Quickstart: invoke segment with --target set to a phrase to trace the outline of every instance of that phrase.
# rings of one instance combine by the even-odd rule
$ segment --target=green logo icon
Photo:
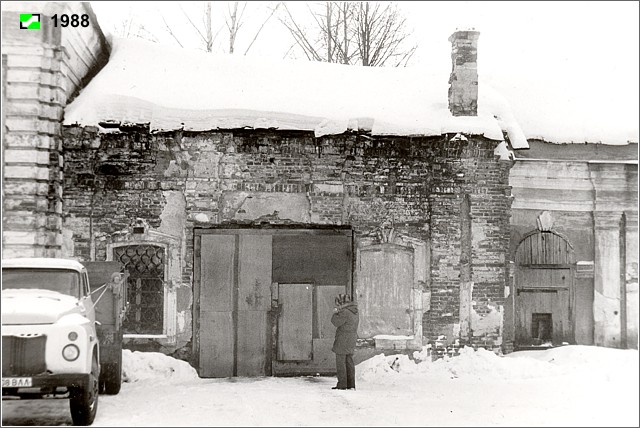
[[[25,14],[20,14],[20,29],[36,30],[40,30],[40,14],[33,14],[27,13]]]

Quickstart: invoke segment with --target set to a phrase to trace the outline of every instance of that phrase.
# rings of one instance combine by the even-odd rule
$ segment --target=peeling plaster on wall
[[[305,196],[307,200],[308,206],[308,210],[307,214],[310,221],[314,223],[318,223],[320,222],[320,218],[319,214],[313,212],[313,205],[310,193],[308,190],[306,193],[305,191]]]
[[[217,152],[203,151],[199,153],[197,161],[191,163],[191,167],[193,170],[193,177],[203,177],[217,179],[219,174],[228,175],[237,175],[240,171],[240,167],[232,162],[222,165],[221,160],[224,154]]]
[[[246,192],[226,192],[220,196],[219,207],[220,205],[220,214],[223,219],[231,219],[236,217],[237,211],[241,209],[245,201],[250,194]]]
[[[487,334],[496,333],[501,336],[503,321],[503,307],[501,306],[496,307],[489,305],[490,313],[484,316],[479,315],[473,308],[471,311],[471,328],[473,336],[481,336]]]
[[[176,316],[176,328],[178,341],[184,341],[185,343],[189,341],[191,337],[193,295],[191,288],[186,284],[185,286],[181,287],[176,290],[176,305],[177,309]]]
[[[314,191],[319,193],[342,194],[344,193],[344,186],[341,184],[325,184],[317,183],[319,184],[314,184]]]
[[[423,312],[427,312],[430,311],[431,295],[431,290],[427,290],[422,293],[422,302]]]
[[[453,334],[451,335],[455,338],[460,337],[461,327],[462,326],[458,323],[454,323],[452,326],[453,330],[452,331]]]
[[[160,216],[161,223],[158,229],[158,231],[169,235],[182,237],[186,220],[186,201],[182,192],[176,191],[164,191],[163,195],[166,202],[163,211]]]
[[[214,163],[211,168],[206,168],[199,171],[201,174],[207,172],[205,175],[196,175],[199,176],[209,176],[217,178],[232,179],[241,179],[245,178],[241,164],[238,160],[239,156],[235,154],[227,155],[223,155],[219,153],[212,153],[210,162]],[[202,159],[199,158],[197,164],[202,165]],[[194,168],[194,175],[196,174],[196,170]],[[211,169],[215,166],[215,170]]]
[[[472,314],[472,310],[475,313],[472,308],[472,304],[471,297],[472,296],[474,283],[471,281],[466,282],[461,282],[460,287],[460,309],[459,316],[460,322],[459,327],[460,333],[464,338],[468,337],[470,330],[470,326]]]
[[[167,168],[163,173],[164,177],[176,176],[180,176],[181,170],[180,166],[179,166],[175,160],[170,160],[169,164]]]
[[[208,223],[209,221],[209,216],[203,213],[197,213],[193,218],[195,221],[203,223]]]
[[[343,185],[342,202],[341,206],[342,212],[341,220],[341,224],[348,224],[349,220],[348,216],[349,208],[349,199],[348,190],[345,184],[345,178],[347,173],[343,171],[341,175],[342,175]]]
[[[177,315],[177,330],[180,332],[184,331],[185,328],[187,324],[187,320],[185,318],[185,312],[178,312]]]
[[[487,238],[485,233],[484,232],[484,226],[473,223],[472,224],[472,239],[473,245],[476,249],[477,248],[479,244],[483,242]]]
[[[74,251],[73,230],[69,229],[62,229],[62,257],[73,257],[75,253]]]
[[[458,323],[447,324],[447,325],[443,326],[441,333],[438,338],[436,342],[436,347],[445,345],[446,346],[450,346],[459,341],[459,335],[460,327]]]
[[[222,213],[224,220],[243,220],[252,221],[264,217],[273,217],[282,220],[290,220],[294,222],[309,223],[311,220],[309,215],[310,209],[310,205],[309,200],[306,194],[296,193],[254,192],[250,195],[245,192],[228,192],[223,195]]]

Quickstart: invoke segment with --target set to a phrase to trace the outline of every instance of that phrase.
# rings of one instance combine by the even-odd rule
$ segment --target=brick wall
[[[480,138],[457,140],[447,136],[412,138],[373,137],[366,135],[347,135],[318,138],[307,132],[245,131],[150,134],[143,129],[124,129],[119,133],[99,134],[96,129],[71,127],[64,130],[64,192],[65,226],[73,231],[69,248],[73,248],[73,255],[86,258],[93,252],[98,260],[106,257],[106,247],[114,235],[130,226],[132,219],[144,218],[152,228],[184,238],[181,286],[189,291],[193,278],[193,228],[223,224],[242,223],[351,225],[357,238],[377,236],[381,228],[393,228],[396,233],[428,243],[431,255],[429,279],[424,286],[431,296],[430,310],[424,315],[423,330],[428,342],[465,343],[495,348],[501,345],[500,322],[495,321],[495,314],[502,310],[506,280],[506,257],[509,247],[510,188],[507,181],[511,163],[496,160],[493,153],[496,143]],[[184,222],[178,227],[168,225],[168,191],[184,195]],[[461,273],[470,287],[468,314],[461,312]],[[191,325],[180,330],[176,347],[184,346],[191,338]],[[185,299],[177,313],[191,313],[190,301]],[[461,336],[461,322],[467,326]],[[468,208],[461,209],[465,199]]]

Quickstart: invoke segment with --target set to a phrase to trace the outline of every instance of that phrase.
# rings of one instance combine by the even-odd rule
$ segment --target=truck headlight
[[[69,361],[73,361],[77,359],[80,353],[79,348],[75,345],[70,344],[70,345],[65,346],[62,351],[62,355],[65,360]]]
[[[68,339],[71,341],[75,341],[78,337],[78,334],[75,332],[70,332],[68,335]]]

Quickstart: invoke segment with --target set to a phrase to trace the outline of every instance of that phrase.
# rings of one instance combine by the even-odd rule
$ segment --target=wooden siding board
[[[266,311],[238,311],[237,368],[237,376],[263,376],[268,374],[267,365],[267,338],[270,337],[268,326],[268,315]]]
[[[312,317],[313,303],[312,294],[313,284],[279,284],[279,304],[281,308],[278,329],[278,336],[277,359],[283,361],[298,360],[311,360],[313,351],[312,344]]]
[[[239,291],[238,300],[238,311],[253,310],[266,311],[270,310],[271,304],[271,292],[270,288],[272,280],[272,237],[269,235],[239,235],[238,282]]]
[[[195,365],[200,375],[202,365],[200,359],[200,337],[202,331],[200,325],[201,312],[200,308],[201,294],[201,236],[195,236],[194,241],[194,267],[193,276],[194,280],[193,285],[193,320],[192,330],[193,352],[195,356]]]
[[[304,235],[333,236],[345,236],[351,238],[353,233],[351,229],[347,227],[340,227],[336,226],[326,227],[319,227],[302,229],[294,228],[266,228],[244,227],[240,226],[234,227],[229,227],[225,226],[224,228],[210,228],[194,229],[194,235],[229,235],[227,234],[241,235],[245,234],[252,235],[268,235],[281,236]]]
[[[295,283],[312,282],[317,285],[349,284],[351,272],[351,237],[340,234],[332,235],[273,235],[273,281],[280,283]]]
[[[270,360],[270,328],[268,312],[271,308],[272,237],[268,235],[238,235],[238,263],[237,340],[237,376],[263,376],[271,373],[267,364]]]
[[[377,334],[408,335],[413,334],[411,303],[411,296],[413,285],[413,255],[410,250],[396,246],[383,244],[360,251],[358,269],[359,286],[357,298],[361,315],[360,319],[359,332],[360,337],[371,337]]]
[[[234,265],[235,241],[235,236],[231,235],[209,235],[201,237],[201,272],[202,276],[201,287],[200,304],[201,310],[225,311],[232,310],[233,304]]]
[[[233,317],[231,311],[219,312],[215,311],[201,310],[200,325],[202,332],[200,339],[200,353],[199,358],[200,362],[199,373],[200,377],[230,377],[234,375],[234,348]]]
[[[573,341],[571,323],[570,300],[571,285],[572,278],[570,269],[531,269],[519,267],[516,273],[516,320],[515,333],[516,343],[520,345],[533,344],[532,319],[532,313],[547,313],[551,314],[553,326],[552,331],[552,341],[555,345]]]
[[[203,236],[200,240],[200,292],[198,304],[199,310],[199,374],[203,377],[225,377],[234,375],[234,339],[233,300],[235,236],[217,235],[219,236]]]
[[[573,263],[573,251],[570,245],[560,236],[550,232],[540,232],[528,236],[522,241],[518,247],[516,255],[516,260],[519,265],[564,265]]]
[[[593,345],[594,341],[593,332],[594,334],[594,326],[593,307],[594,295],[593,280],[590,278],[575,278],[575,290],[574,297],[575,301],[574,308],[575,306],[574,317],[574,335],[575,343],[586,345]]]

